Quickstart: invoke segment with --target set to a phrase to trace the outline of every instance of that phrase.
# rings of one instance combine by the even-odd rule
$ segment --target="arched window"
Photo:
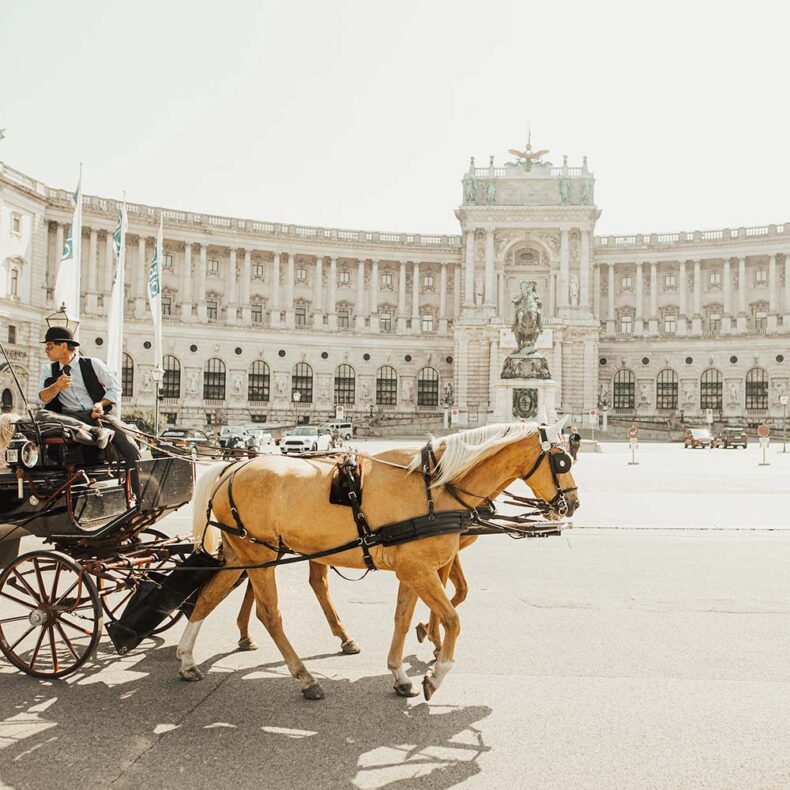
[[[419,371],[417,379],[417,400],[418,406],[437,406],[439,395],[439,373],[433,367],[425,367]]]
[[[768,408],[768,387],[769,383],[768,376],[765,370],[758,367],[749,370],[746,376],[745,391],[745,405],[747,410],[755,410],[766,411]]]
[[[700,409],[722,410],[722,395],[723,391],[722,374],[716,369],[710,368],[703,371],[700,381]]]
[[[376,401],[377,405],[397,405],[397,374],[394,368],[390,366],[383,366],[377,371],[376,384]]]
[[[295,364],[292,375],[292,400],[297,400],[293,398],[293,394],[298,391],[300,394],[299,403],[312,403],[313,399],[313,372],[311,366],[304,362]]]
[[[13,407],[13,392],[7,388],[2,391],[2,395],[0,397],[0,407],[4,413],[5,412],[10,411]]]
[[[678,406],[678,377],[674,370],[668,369],[663,369],[658,375],[656,381],[656,403],[658,411],[669,411],[676,410]]]
[[[122,390],[122,396],[128,397],[132,397],[134,393],[134,363],[130,355],[124,352],[122,356],[121,382]]]
[[[174,355],[165,355],[162,360],[164,372],[161,389],[161,394],[163,398],[177,399],[180,398],[180,390],[181,368],[179,360]]]
[[[635,406],[635,378],[633,372],[628,369],[621,369],[616,372],[613,381],[613,407],[615,411],[633,411]]]
[[[353,367],[347,364],[341,364],[336,368],[334,382],[334,392],[335,404],[353,405],[355,402],[355,372]]]
[[[225,400],[226,378],[226,371],[224,363],[219,358],[212,358],[207,361],[203,377],[203,400]]]
[[[270,373],[269,366],[262,360],[255,360],[250,367],[248,374],[248,400],[258,402],[268,402],[270,398]]]

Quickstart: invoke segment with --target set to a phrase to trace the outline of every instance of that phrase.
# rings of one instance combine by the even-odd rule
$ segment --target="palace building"
[[[163,318],[164,355],[161,410],[169,422],[188,426],[329,419],[341,405],[346,419],[420,431],[440,427],[447,409],[460,427],[492,421],[494,388],[511,347],[512,308],[522,280],[534,281],[543,299],[544,331],[539,344],[558,387],[557,410],[577,416],[600,404],[613,416],[657,422],[698,420],[711,408],[718,420],[753,423],[783,416],[779,399],[788,389],[790,325],[790,224],[596,237],[595,179],[585,159],[580,167],[552,166],[527,150],[513,162],[477,168],[473,160],[459,183],[459,235],[423,235],[280,224],[129,204],[123,382],[125,407],[151,408],[154,397],[151,319],[145,291],[161,212],[164,219]],[[71,192],[50,187],[0,162],[0,338],[29,399],[34,399],[44,356],[40,345],[46,316],[55,310],[53,287],[72,212]],[[103,357],[107,339],[107,307],[113,274],[112,237],[121,204],[115,199],[83,197],[81,342],[86,354]],[[0,359],[0,395],[4,408],[21,408],[5,359]]]

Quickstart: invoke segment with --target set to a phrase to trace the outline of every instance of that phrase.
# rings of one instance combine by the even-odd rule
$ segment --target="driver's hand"
[[[71,387],[72,383],[71,376],[65,374],[61,374],[55,382],[58,387],[58,389],[62,390]]]
[[[93,405],[93,407],[91,412],[91,416],[94,420],[100,418],[104,416],[104,410],[102,404],[97,403]]]

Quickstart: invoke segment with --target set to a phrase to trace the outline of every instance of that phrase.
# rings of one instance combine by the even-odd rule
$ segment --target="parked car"
[[[748,437],[745,428],[741,427],[725,427],[715,438],[713,445],[714,447],[729,448],[736,448],[741,447],[747,449]]]
[[[329,449],[331,444],[331,435],[325,428],[314,426],[303,425],[295,428],[281,441],[280,446],[281,451],[286,454],[293,453],[299,453],[307,451],[324,451]]]
[[[169,452],[188,455],[213,454],[217,448],[216,442],[209,437],[206,432],[199,429],[173,427],[164,430],[158,438],[159,444]],[[151,452],[153,457],[160,457],[166,454],[157,447],[153,447]]]
[[[709,429],[705,428],[688,428],[685,433],[684,440],[684,448],[701,448],[710,447],[713,442],[713,438]]]
[[[336,429],[338,438],[342,440],[350,440],[353,435],[353,424],[349,421],[330,421],[321,426],[331,433]]]
[[[245,447],[248,434],[247,430],[242,426],[221,426],[219,437],[219,445],[223,448],[241,448]]]

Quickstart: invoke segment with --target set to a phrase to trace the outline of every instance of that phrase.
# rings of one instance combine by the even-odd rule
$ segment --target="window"
[[[633,289],[632,280],[632,275],[623,275],[621,278],[621,290],[625,291]]]
[[[633,330],[633,320],[632,316],[628,315],[622,315],[621,318],[621,327],[620,325],[621,334],[628,335],[632,334]]]
[[[377,405],[396,405],[397,401],[397,374],[394,368],[390,366],[383,366],[378,370],[376,380],[376,401]]]
[[[710,313],[708,317],[708,334],[718,336],[721,330],[721,314],[717,313]]]
[[[347,270],[341,270],[339,273],[339,284],[344,286],[350,284],[350,272]]]
[[[754,273],[754,280],[755,284],[767,284],[767,270],[763,269],[757,269]]]
[[[349,329],[349,320],[350,318],[348,309],[340,309],[337,314],[338,324],[338,329]]]
[[[417,402],[418,406],[437,406],[439,394],[439,376],[438,371],[431,367],[427,367],[419,370],[417,381]]]
[[[163,254],[163,269],[173,269],[173,254]]]
[[[759,334],[765,334],[767,327],[767,313],[764,311],[756,311],[755,314],[754,325],[755,323],[755,331]]]
[[[17,269],[12,269],[10,275],[10,293],[9,295],[13,298],[17,298],[19,294],[18,293],[18,279],[19,277]]]
[[[678,405],[678,376],[672,369],[666,369],[659,372],[656,382],[656,403],[658,411],[671,411],[677,409]]]
[[[177,416],[177,412],[166,412],[163,414],[164,420],[165,418],[166,425],[171,426],[176,425],[177,421],[178,423]]]
[[[180,386],[181,368],[179,360],[174,355],[165,355],[162,360],[164,371],[161,388],[161,394],[163,398],[169,398],[176,399],[180,398]]]
[[[717,369],[709,368],[703,372],[700,381],[700,408],[718,411],[722,410],[722,399],[723,385],[721,373]]]
[[[264,274],[264,268],[262,264],[253,264],[251,268],[252,278],[258,280],[263,280]]]
[[[251,307],[251,322],[259,324],[263,322],[263,310],[261,304],[252,304]]]
[[[664,285],[665,289],[672,289],[676,287],[676,276],[673,272],[664,276]]]
[[[352,366],[345,364],[340,364],[335,371],[334,386],[334,400],[335,404],[340,404],[351,405],[355,403],[355,372]]]
[[[256,402],[268,402],[270,397],[270,373],[268,365],[262,360],[257,360],[252,363],[248,373],[248,400]]]
[[[134,393],[134,363],[130,355],[124,352],[122,358],[121,380],[122,392],[122,396],[127,397],[132,397]]]
[[[721,273],[717,271],[710,271],[708,274],[708,283],[709,287],[714,288],[720,287],[721,283]]]
[[[754,368],[746,374],[745,395],[745,404],[747,410],[754,410],[767,411],[768,407],[768,376],[765,370],[761,368]]]
[[[11,218],[11,233],[16,236],[20,236],[22,232],[22,224],[21,215],[14,213]]]
[[[225,384],[226,376],[224,363],[219,358],[212,358],[207,361],[203,378],[203,400],[225,400]]]
[[[613,382],[613,406],[616,411],[633,411],[635,404],[635,378],[633,372],[627,369],[621,369],[615,374]]]
[[[11,390],[7,388],[4,388],[0,397],[0,405],[3,411],[10,411],[13,407],[13,394]]]
[[[393,285],[393,274],[386,272],[381,274],[381,287],[384,289],[392,289]]]
[[[172,301],[171,297],[163,296],[161,298],[161,310],[162,316],[172,316]]]
[[[305,327],[307,323],[307,312],[305,307],[296,307],[294,312],[295,322],[295,327]]]
[[[423,290],[430,290],[434,289],[434,274],[425,274],[423,277]]]
[[[301,397],[299,399],[299,403],[312,403],[313,399],[313,374],[312,369],[308,363],[300,362],[294,367],[292,375],[292,401],[296,400],[293,396],[294,392],[299,392]]]
[[[392,332],[392,314],[388,312],[384,312],[379,314],[379,321],[380,331],[385,332]]]
[[[209,321],[217,321],[218,305],[217,301],[208,301],[206,307],[207,305],[207,317]]]
[[[219,276],[219,260],[215,259],[209,259],[207,262],[207,274]]]
[[[424,314],[421,318],[421,328],[423,333],[432,333],[434,330],[434,316],[431,314]]]
[[[674,314],[666,314],[664,317],[664,333],[670,335],[676,334],[677,328],[677,316]]]
[[[295,276],[297,282],[306,282],[307,278],[307,271],[305,267],[300,267],[296,269]]]
[[[17,336],[16,327],[13,325],[8,325],[8,344],[14,344],[18,341],[16,340]]]

